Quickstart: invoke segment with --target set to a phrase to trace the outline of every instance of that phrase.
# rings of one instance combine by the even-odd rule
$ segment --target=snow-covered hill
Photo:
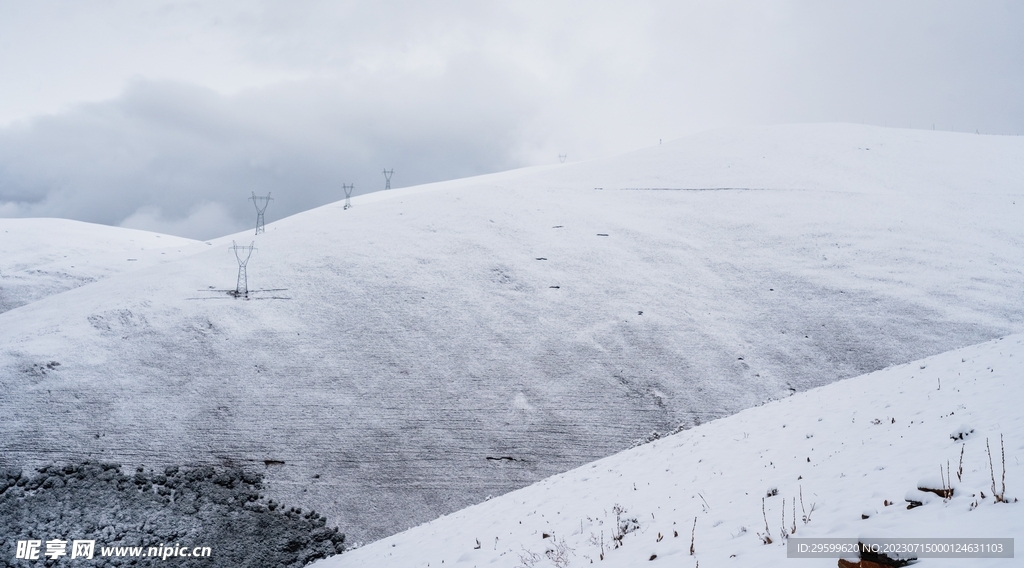
[[[62,219],[0,219],[0,313],[51,295],[105,278],[112,275],[175,260],[196,252],[197,241],[173,236]]]
[[[1018,546],[1024,539],[1024,455],[1024,418],[1019,411],[1024,392],[1024,335],[1015,335],[846,380],[754,408],[595,462],[313,565],[317,568],[478,566],[495,568],[581,566],[630,567],[642,565],[771,567],[791,563],[809,567],[835,567],[836,559],[787,559],[787,538],[875,539],[880,538],[1013,538]],[[1018,566],[1020,559],[926,559],[921,567]],[[953,489],[949,499],[917,488]],[[908,498],[923,504],[908,510]]]
[[[771,399],[1024,329],[1024,306],[1023,139],[842,125],[809,125],[716,131],[607,160],[527,170],[362,196],[346,211],[339,202],[269,224],[249,264],[250,299],[231,298],[237,267],[229,242],[250,243],[250,233],[224,237],[181,259],[113,276],[0,314],[0,466],[88,457],[149,465],[218,461],[263,468],[271,497],[325,513],[356,541],[378,538],[622,450],[640,437],[725,416]]]

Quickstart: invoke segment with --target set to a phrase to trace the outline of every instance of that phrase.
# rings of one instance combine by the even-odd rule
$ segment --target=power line
[[[343,184],[343,189],[345,193],[345,204],[343,208],[345,210],[351,208],[350,198],[354,188],[354,184]]]
[[[252,253],[256,249],[253,242],[248,246],[243,246],[237,245],[233,240],[232,250],[234,251],[239,267],[235,293],[235,297],[243,296],[248,298],[247,277],[247,265]],[[244,258],[240,251],[245,251]]]
[[[254,191],[250,200],[252,200],[257,211],[256,232],[254,233],[259,234],[265,232],[264,219],[264,213],[269,203],[272,199],[270,196],[270,192],[268,192],[267,196],[256,196]]]
[[[346,185],[343,182],[340,187],[345,190],[345,207],[342,209],[348,209],[352,207],[352,191],[355,187],[355,184],[353,183]]]

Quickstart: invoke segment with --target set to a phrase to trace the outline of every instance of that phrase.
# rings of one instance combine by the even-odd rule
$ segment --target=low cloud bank
[[[393,188],[507,169],[525,164],[517,130],[529,106],[512,91],[496,84],[467,91],[462,104],[451,104],[449,80],[460,80],[457,69],[454,75],[424,79],[414,100],[390,94],[401,86],[383,79],[351,89],[331,82],[308,81],[285,84],[228,97],[196,86],[177,83],[138,81],[116,100],[81,105],[63,113],[39,117],[0,130],[0,215],[11,217],[60,217],[162,232],[203,240],[244,229],[255,220],[250,195],[271,193],[274,199],[267,213],[267,222],[343,198],[341,183],[355,183],[356,195],[384,188],[383,168],[394,169]]]

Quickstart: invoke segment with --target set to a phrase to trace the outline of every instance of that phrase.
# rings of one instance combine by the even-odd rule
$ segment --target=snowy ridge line
[[[179,260],[197,252],[200,241],[150,232],[54,218],[21,219],[2,218],[0,222],[0,313],[8,311],[69,290],[94,283],[116,275]]]
[[[1024,419],[1018,411],[1024,388],[1024,335],[1014,335],[891,367],[773,401],[597,461],[315,564],[316,568],[378,567],[428,567],[561,568],[590,565],[612,568],[636,567],[655,560],[669,566],[781,566],[787,559],[789,538],[846,539],[1007,539],[1024,540],[1024,463]],[[981,568],[1017,565],[1005,558],[927,558],[927,568]],[[805,558],[799,564],[810,567],[836,567],[837,558]]]
[[[811,191],[811,189],[806,189],[799,187],[621,187],[617,190],[624,191]]]

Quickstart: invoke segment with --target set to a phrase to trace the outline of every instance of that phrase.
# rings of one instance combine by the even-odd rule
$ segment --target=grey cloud
[[[269,216],[275,218],[340,198],[340,183],[355,183],[359,193],[382,187],[384,167],[395,168],[395,185],[407,185],[553,161],[564,152],[574,160],[612,154],[714,127],[785,122],[841,121],[1017,134],[1024,130],[1024,34],[1024,8],[1018,2],[929,0],[823,3],[818,1],[620,2],[378,2],[305,0],[294,2],[224,0],[210,3],[114,2],[102,5],[29,3],[0,9],[0,75],[6,80],[0,120],[33,107],[66,109],[0,128],[0,216],[50,215],[168,230],[191,236],[211,237],[221,223],[234,231],[251,223],[250,191],[275,193]],[[112,96],[133,73],[137,78],[117,97]],[[64,107],[70,101],[105,100]]]
[[[252,205],[245,200],[253,192],[275,197],[267,218],[278,218],[341,198],[340,183],[356,183],[357,194],[383,187],[382,168],[395,168],[394,187],[507,169],[521,164],[520,120],[530,114],[530,103],[499,77],[489,77],[482,86],[457,67],[440,79],[409,84],[383,77],[353,87],[322,80],[287,83],[227,97],[196,86],[163,82],[136,82],[117,100],[80,106],[68,112],[39,118],[0,130],[0,214],[7,216],[55,216],[165,231],[196,238],[208,238],[244,228],[251,222]],[[405,96],[406,89],[415,89],[417,97]]]

